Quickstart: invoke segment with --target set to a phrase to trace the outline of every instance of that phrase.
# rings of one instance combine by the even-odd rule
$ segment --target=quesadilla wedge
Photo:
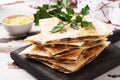
[[[37,58],[43,58],[47,60],[47,59],[56,60],[67,60],[64,62],[69,61],[73,61],[77,60],[82,50],[83,49],[75,48],[74,48],[70,50],[64,52],[63,55],[61,52],[61,56],[52,56],[47,53],[43,50],[41,49],[43,48],[41,48],[36,45],[31,45],[33,46],[30,46],[21,52],[20,53],[21,56],[28,58],[33,57],[33,56]],[[68,56],[65,55],[66,53],[67,55]]]
[[[84,38],[82,38],[83,40],[80,40],[80,38],[77,38],[72,41],[67,40],[67,38],[66,39],[61,39],[62,42],[53,42],[53,43],[49,43],[49,44],[47,44],[47,45],[51,45],[51,46],[57,45],[58,44],[59,45],[59,44],[63,44],[63,45],[70,45],[74,47],[74,46],[82,46],[85,42],[93,42],[93,41],[97,41],[97,40],[108,40],[105,37],[97,36],[95,37],[95,36],[92,36],[90,37],[89,35],[88,37],[84,37]],[[26,42],[31,42],[32,44],[42,45],[41,43],[41,40],[42,38],[40,33],[36,35],[28,37],[24,41],[26,41]],[[43,45],[43,46],[46,46],[46,45]],[[66,40],[67,40],[67,41]]]
[[[98,32],[95,27],[90,27],[80,28],[79,30],[75,30],[70,27],[66,27],[66,32],[62,33],[58,32],[59,33],[54,33],[54,34],[50,32],[54,26],[55,27],[59,22],[59,19],[57,18],[47,18],[49,19],[44,19],[40,20],[40,25],[41,27],[40,28],[42,37],[41,44],[43,44],[41,45],[50,43],[55,42],[62,42],[62,40],[69,41],[67,40],[71,41],[77,38],[82,38],[90,36],[90,37],[94,36],[92,37],[96,36],[94,37],[103,36],[107,36],[112,32],[107,32],[101,35],[101,33],[98,33]]]

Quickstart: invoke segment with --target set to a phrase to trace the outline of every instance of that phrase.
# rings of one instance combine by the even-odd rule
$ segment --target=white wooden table
[[[0,24],[0,80],[38,80],[35,78],[24,70],[25,69],[22,69],[15,64],[12,62],[14,62],[10,57],[10,52],[18,48],[22,47],[26,45],[28,45],[28,43],[23,42],[23,39],[17,39],[10,37],[4,29],[2,25]],[[3,17],[14,14],[32,14],[34,11],[34,9],[29,8],[27,5],[23,4],[18,4],[14,5],[4,6],[0,7],[0,21],[1,23],[1,21],[3,18]],[[110,78],[106,75],[111,74],[120,74],[120,66],[119,66],[114,69],[110,71],[95,79],[96,80],[120,80],[120,76],[119,78]],[[39,27],[33,27],[31,31],[31,34],[28,35],[30,35],[39,31],[39,29],[38,29]],[[120,42],[119,42],[115,44],[118,46],[120,46]]]
[[[10,40],[11,37],[8,34],[4,29],[2,25],[0,24],[0,80],[36,80],[33,76],[28,73],[23,69],[20,68],[13,63],[14,61],[10,58],[10,54],[9,53],[14,50],[20,47],[27,45],[28,43],[23,42],[23,40],[22,39],[18,40],[13,40],[15,39]],[[1,23],[2,19],[7,16],[17,14],[28,14],[30,15],[36,10],[32,9],[25,4],[21,3],[23,4],[18,4],[6,6],[1,6],[0,9],[0,23]],[[31,32],[35,32],[36,31],[40,29],[37,29],[35,31],[35,27],[33,31],[33,28]],[[3,42],[5,41],[7,40],[7,42]]]

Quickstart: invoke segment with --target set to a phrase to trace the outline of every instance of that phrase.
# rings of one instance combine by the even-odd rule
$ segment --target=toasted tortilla
[[[103,50],[109,43],[110,42],[106,42],[103,44],[101,44],[92,48],[87,49],[84,54],[85,55],[81,55],[77,61],[73,63],[69,64],[62,63],[58,62],[52,62],[48,60],[48,61],[41,60],[39,59],[35,59],[45,64],[54,69],[56,69],[62,72],[70,74],[68,73],[72,73],[76,71],[84,66],[96,58]]]
[[[77,60],[80,54],[83,49],[75,48],[69,50],[61,53],[61,55],[53,56],[52,56],[44,51],[45,50],[41,48],[36,45],[32,45],[30,46],[21,52],[20,51],[20,55],[27,58],[33,56],[35,56],[37,58],[43,58],[47,60],[48,59],[49,59],[53,60],[51,59],[56,60],[56,59],[59,60],[64,60],[68,61],[66,60],[72,61]]]
[[[40,20],[40,26],[42,27],[40,27],[42,38],[41,44],[42,42],[42,44],[46,44],[54,42],[58,43],[56,42],[64,42],[62,40],[66,39],[65,40],[66,42],[69,38],[69,41],[71,41],[77,38],[83,38],[87,36],[91,36],[89,37],[96,36],[103,36],[111,34],[109,33],[111,32],[107,32],[103,34],[98,33],[98,32],[95,27],[89,27],[81,28],[78,30],[74,30],[74,29],[70,27],[66,27],[66,32],[62,33],[59,32],[55,33],[51,33],[50,31],[59,23],[59,19],[57,18],[46,18],[48,19],[44,19]]]
[[[19,53],[21,56],[25,57],[29,57],[31,55],[36,55],[44,57],[50,57],[50,54],[48,54],[44,52],[44,48],[42,47],[37,47],[39,46],[32,44],[34,45],[32,45],[28,47],[24,50]]]
[[[43,57],[36,55],[35,56],[34,54],[27,57],[32,58],[40,59],[46,61],[48,60],[52,62],[57,62],[68,63],[72,63],[78,59],[80,55],[83,50],[84,49],[75,49],[71,50],[64,53],[68,53],[66,54],[62,53],[64,54],[58,56],[57,54],[57,56],[47,57]]]
[[[55,40],[47,42],[48,43],[43,45],[56,44],[63,44],[70,45],[81,46],[83,43],[80,42],[87,42],[85,41],[90,42],[96,41],[102,39],[103,39],[107,36],[105,35],[103,36],[87,36],[75,38],[66,38],[59,40]]]
[[[52,41],[54,42],[47,44],[48,45],[54,45],[58,44],[65,45],[72,45],[73,47],[76,46],[82,46],[87,40],[87,42],[91,42],[99,40],[103,40],[104,39],[105,40],[107,38],[98,36],[94,37],[96,36],[92,36],[90,37],[84,37],[84,40],[82,37],[83,40],[79,40],[82,38],[78,38],[72,40],[74,41],[70,41],[66,39],[61,39],[61,42],[56,42]],[[29,42],[31,42],[33,44],[42,45],[41,42],[42,39],[41,34],[36,34],[38,35],[31,36],[26,38],[24,41]],[[66,42],[66,40],[67,40],[67,41]],[[44,45],[43,44],[43,46],[44,46]],[[46,46],[46,45],[45,44],[45,46]]]
[[[46,49],[46,53],[48,53],[52,55],[53,56],[57,54],[64,53],[62,52],[68,51],[72,49],[74,49],[74,47],[69,47],[71,46],[67,47],[49,47],[51,48],[47,47],[43,47]]]
[[[50,46],[49,48],[49,46],[45,47],[45,48],[47,52],[48,53],[54,56],[55,55],[61,55],[62,53],[66,54],[64,52],[68,51],[72,49],[77,48],[85,49],[96,46],[104,42],[106,40],[100,40],[92,42],[87,42],[82,45],[78,47],[79,46],[70,46],[66,45],[68,46],[62,44],[58,44],[53,47]]]
[[[45,58],[50,57],[52,57],[53,56],[58,59],[71,60],[77,60],[77,59],[79,56],[82,50],[92,47],[96,46],[104,42],[103,40],[99,40],[94,42],[84,44],[83,46],[79,47],[70,47],[66,46],[68,47],[60,46],[52,47],[48,48],[44,47],[41,45],[40,46],[35,44],[34,44],[31,46],[27,48],[20,53],[20,55],[25,56],[36,55],[42,57],[47,57]]]
[[[33,42],[37,43],[41,43],[41,34],[39,32],[39,34],[27,37],[27,38],[23,41],[28,42],[35,43]]]

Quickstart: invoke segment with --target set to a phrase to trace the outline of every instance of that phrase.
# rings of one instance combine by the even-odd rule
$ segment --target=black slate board
[[[117,30],[112,33],[114,34],[110,36],[109,35],[108,40],[111,41],[111,45],[112,44],[120,40],[120,30]]]
[[[116,46],[112,44],[106,48],[96,59],[84,67],[80,70],[72,74],[65,74],[58,71],[52,69],[44,65],[43,64],[31,59],[26,59],[18,55],[18,53],[26,48],[27,46],[16,50],[11,53],[11,58],[19,65],[34,76],[40,80],[92,80],[97,77],[108,71],[117,66],[120,65],[120,48],[119,48]],[[112,43],[116,43],[115,42],[120,40],[120,38],[118,36],[120,35],[120,31],[116,31],[114,35],[109,37],[109,41],[110,39]],[[117,37],[119,38],[116,38]]]

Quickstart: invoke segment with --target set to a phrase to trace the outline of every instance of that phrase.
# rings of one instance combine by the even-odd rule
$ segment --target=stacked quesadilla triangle
[[[26,38],[25,41],[28,42],[32,43],[32,45],[27,48],[20,53],[20,55],[26,58],[31,58],[36,60],[52,68],[53,69],[55,69],[64,73],[72,73],[78,70],[96,58],[110,43],[107,39],[106,37],[111,34],[112,34],[112,30],[106,31],[102,31],[102,33],[99,33],[101,29],[99,30],[98,31],[96,27],[89,26],[91,27],[80,28],[79,30],[74,30],[74,29],[70,27],[66,27],[66,32],[60,33],[62,32],[52,33],[50,32],[52,28],[58,24],[59,23],[59,19],[57,18],[50,18],[46,19],[42,19],[40,22],[40,28],[41,32],[39,34]],[[103,27],[108,27],[109,29],[109,26],[105,26]]]

